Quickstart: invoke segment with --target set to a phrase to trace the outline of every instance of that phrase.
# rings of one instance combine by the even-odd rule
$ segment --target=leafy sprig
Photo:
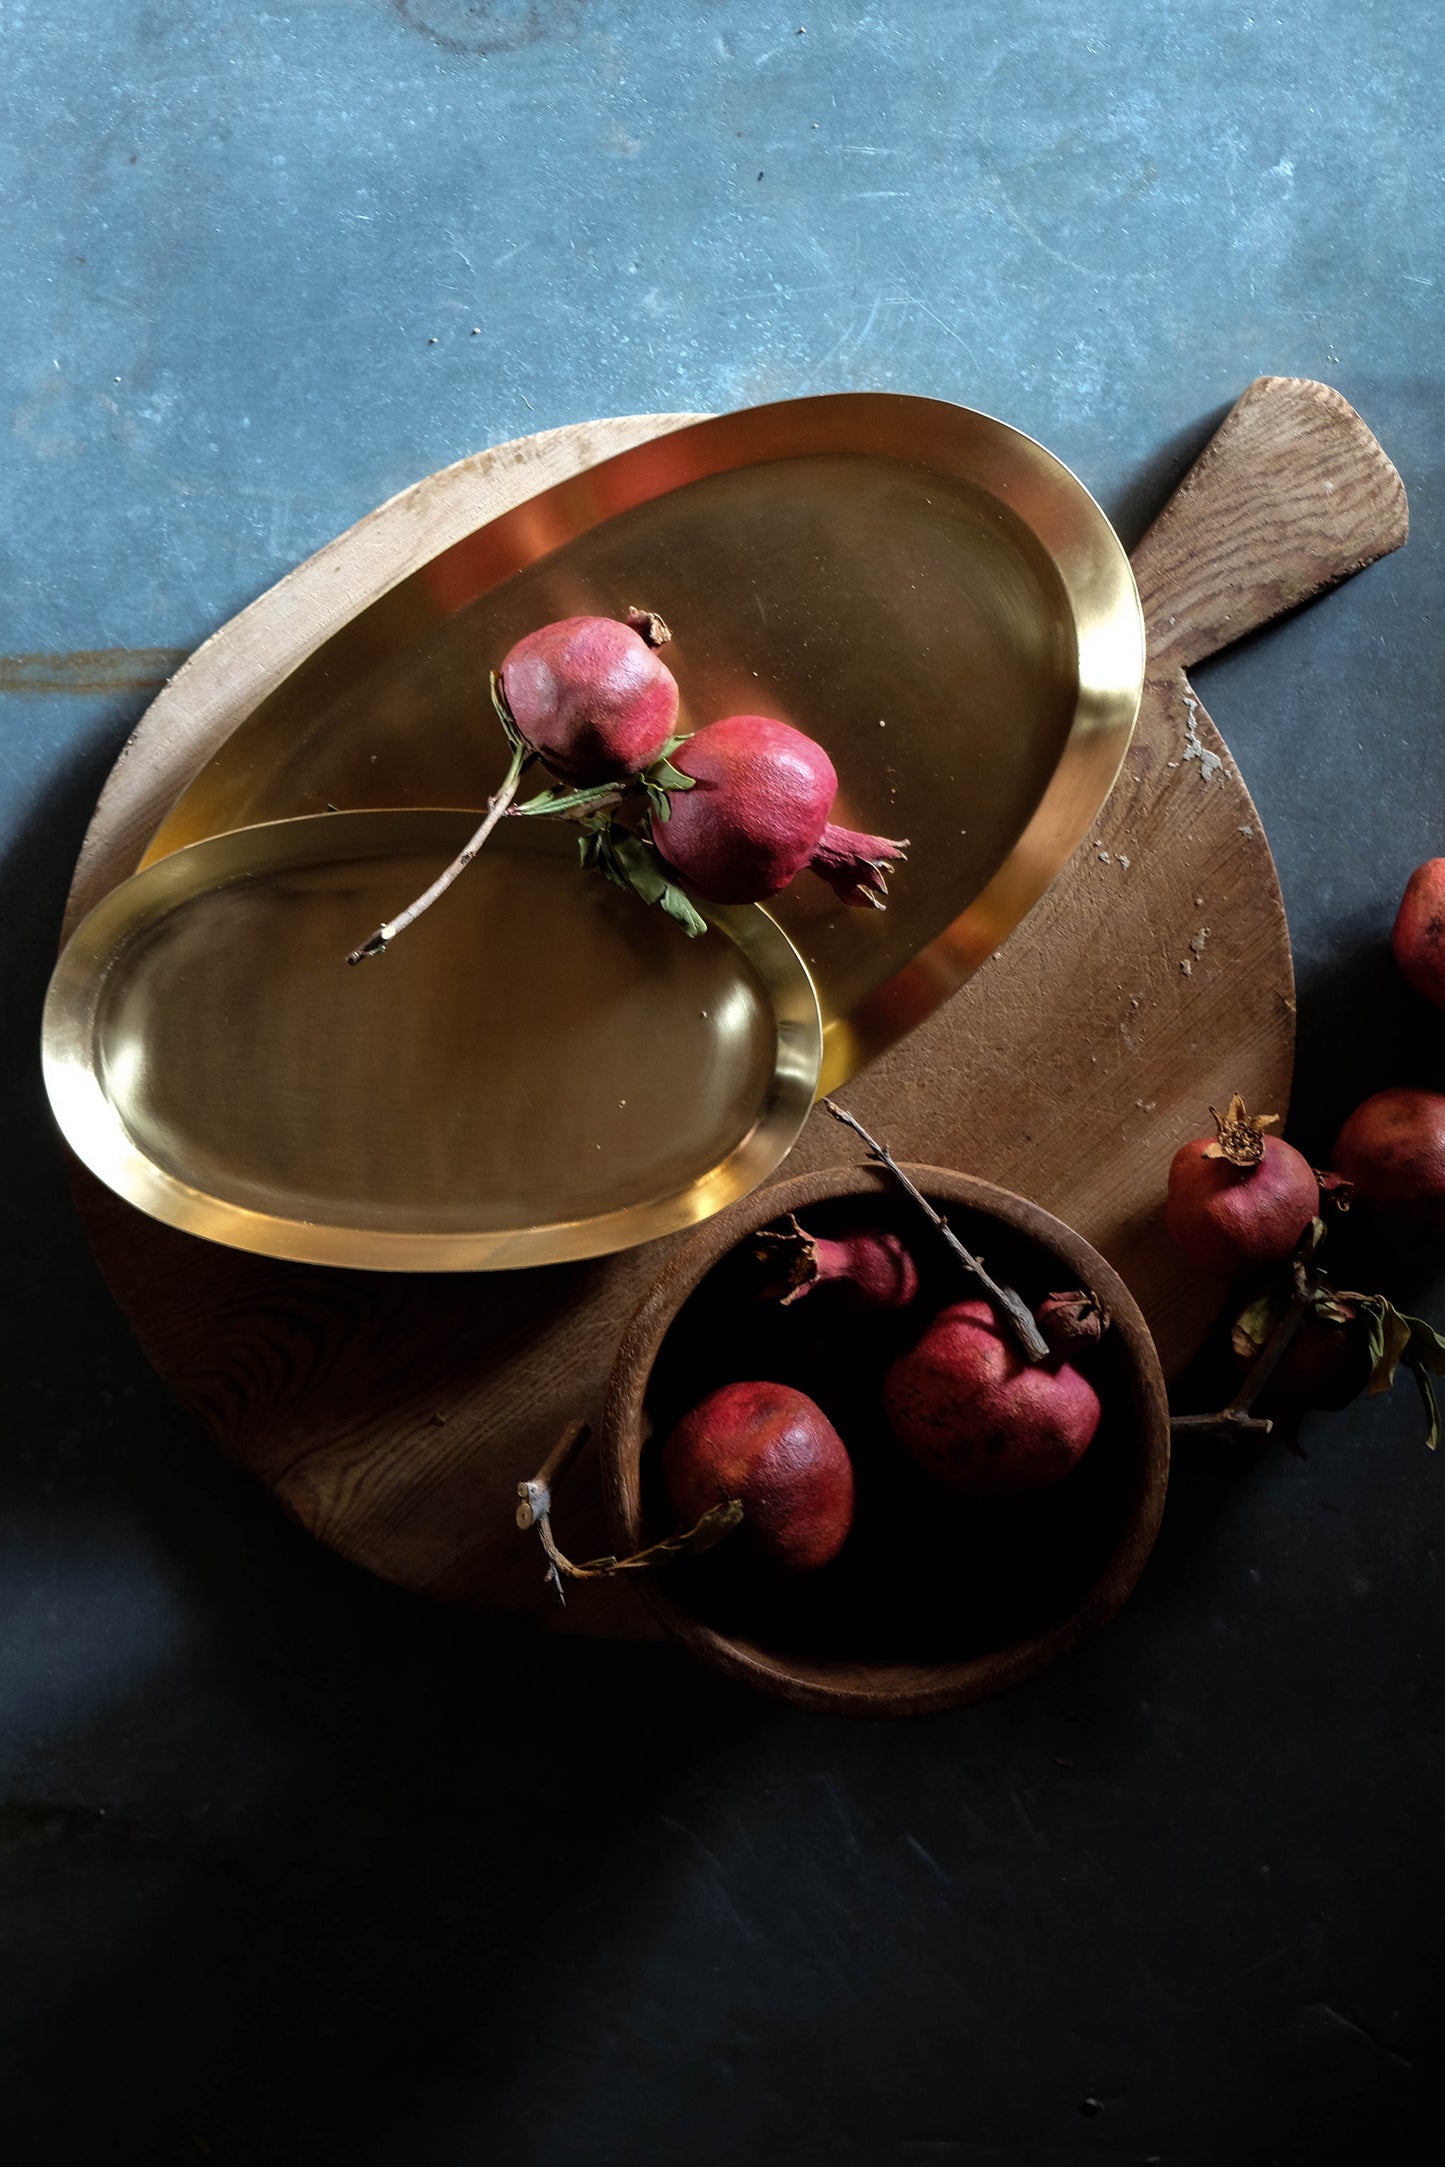
[[[684,773],[673,764],[671,755],[688,741],[686,735],[678,735],[669,739],[656,759],[638,778],[647,799],[650,819],[666,823],[671,817],[672,808],[669,793],[692,790],[697,779]]]
[[[584,833],[579,839],[579,853],[582,867],[598,871],[619,888],[632,892],[648,905],[658,905],[692,938],[707,931],[707,923],[680,888],[667,878],[655,851],[645,839],[622,825],[611,814],[599,814],[583,822]]]
[[[1236,1319],[1230,1332],[1234,1352],[1241,1361],[1255,1362],[1264,1354],[1294,1309],[1340,1331],[1360,1332],[1364,1396],[1376,1396],[1393,1388],[1402,1364],[1414,1376],[1426,1415],[1426,1446],[1437,1450],[1442,1432],[1441,1412],[1431,1377],[1445,1374],[1445,1335],[1426,1321],[1403,1313],[1384,1295],[1337,1288],[1314,1264],[1326,1232],[1322,1221],[1315,1220],[1296,1258],[1296,1271],[1303,1274],[1302,1286],[1276,1282],[1254,1297]]]

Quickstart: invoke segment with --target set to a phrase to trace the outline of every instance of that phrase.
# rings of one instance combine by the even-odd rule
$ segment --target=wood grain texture
[[[1357,572],[1408,539],[1408,511],[1401,477],[1352,408],[1332,387],[1308,381],[1265,377],[1249,386],[1133,555],[1134,569],[1149,628],[1151,669],[1186,668]]]
[[[845,1100],[902,1158],[963,1169],[1032,1198],[1093,1242],[1134,1290],[1172,1375],[1195,1349],[1225,1291],[1183,1270],[1164,1237],[1159,1214],[1169,1157],[1223,1093],[1284,1113],[1293,1049],[1293,985],[1287,932],[1271,856],[1248,793],[1182,668],[1404,540],[1403,490],[1367,427],[1327,386],[1263,378],[1245,394],[1137,552],[1152,660],[1134,745],[1099,825],[1028,919],[967,987],[849,1085]],[[624,1326],[674,1246],[664,1241],[617,1257],[514,1274],[412,1279],[288,1266],[205,1245],[148,1221],[80,1173],[76,1193],[102,1267],[149,1357],[228,1455],[250,1468],[309,1530],[358,1563],[406,1586],[481,1608],[536,1611],[544,1602],[536,1549],[512,1524],[515,1493],[570,1417],[597,1414]],[[132,870],[161,813],[246,711],[347,615],[470,528],[567,473],[691,417],[667,416],[591,424],[502,447],[431,476],[324,549],[200,649],[144,716],[103,793],[80,859],[67,925]],[[578,1589],[558,1622],[575,1631],[652,1631],[635,1591],[604,1584]],[[607,1546],[594,1460],[569,1476],[557,1533],[573,1555]],[[839,1126],[815,1112],[786,1166],[791,1175],[855,1158]]]

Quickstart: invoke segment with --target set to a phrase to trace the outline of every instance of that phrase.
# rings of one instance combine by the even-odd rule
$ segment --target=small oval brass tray
[[[790,1149],[815,1097],[823,1027],[812,979],[792,943],[761,908],[708,908],[709,932],[691,941],[664,915],[577,868],[575,833],[535,822],[504,827],[448,897],[386,959],[349,971],[346,952],[455,854],[475,822],[465,811],[414,809],[325,814],[246,827],[174,851],[123,883],[81,921],[52,977],[42,1030],[46,1085],[62,1130],[83,1163],[126,1199],[162,1221],[224,1244],[299,1261],[388,1270],[478,1270],[596,1256],[698,1223],[766,1179]]]

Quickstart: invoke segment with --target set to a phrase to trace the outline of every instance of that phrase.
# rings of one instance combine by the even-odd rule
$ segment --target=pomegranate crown
[[[763,1229],[754,1236],[754,1259],[769,1269],[770,1275],[760,1290],[764,1298],[778,1299],[786,1306],[793,1304],[810,1288],[817,1276],[818,1261],[816,1240],[801,1226],[795,1214],[789,1213],[784,1229]]]
[[[1223,1159],[1240,1168],[1250,1168],[1259,1165],[1265,1156],[1265,1129],[1279,1125],[1277,1115],[1249,1116],[1243,1098],[1237,1091],[1232,1096],[1223,1115],[1211,1106],[1210,1112],[1216,1124],[1217,1136],[1205,1149],[1203,1156],[1212,1159]]]
[[[650,648],[655,650],[670,642],[673,637],[668,626],[659,613],[630,605],[626,612],[626,622],[629,628],[636,632]]]

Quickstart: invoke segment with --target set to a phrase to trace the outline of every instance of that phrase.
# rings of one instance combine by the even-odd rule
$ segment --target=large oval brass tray
[[[812,1104],[823,1048],[816,992],[792,944],[761,908],[709,909],[709,932],[691,941],[666,917],[577,869],[574,836],[531,821],[505,829],[448,898],[385,961],[348,971],[346,950],[453,856],[473,823],[465,812],[435,810],[343,813],[264,824],[195,843],[136,873],[86,916],[66,946],[47,997],[43,1041],[47,1087],[62,1129],[79,1158],[121,1195],[166,1223],[235,1247],[306,1262],[396,1270],[472,1270],[595,1256],[697,1223],[766,1179],[790,1148]]]
[[[825,744],[840,774],[839,822],[912,841],[886,916],[846,908],[806,875],[774,907],[817,984],[825,1028],[824,1088],[836,1086],[950,995],[1026,914],[1094,822],[1128,745],[1143,682],[1143,624],[1129,563],[1107,520],[1077,479],[1040,445],[996,420],[944,402],[869,392],[790,401],[691,423],[599,463],[505,513],[421,565],[330,636],[244,719],[184,791],[152,839],[145,861],[246,824],[342,808],[482,805],[505,767],[505,747],[486,705],[486,674],[521,633],[556,615],[647,605],[669,619],[686,728],[744,709],[793,720]],[[390,962],[409,968],[402,942]]]

